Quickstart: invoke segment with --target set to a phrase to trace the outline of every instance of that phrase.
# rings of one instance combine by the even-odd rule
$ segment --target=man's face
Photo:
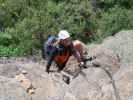
[[[60,40],[61,44],[65,46],[67,46],[71,44],[71,39],[69,38],[64,39]]]

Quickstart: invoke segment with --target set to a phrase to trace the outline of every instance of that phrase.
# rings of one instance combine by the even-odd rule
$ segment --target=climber
[[[72,41],[70,37],[70,34],[65,30],[61,30],[58,35],[58,40],[54,41],[56,43],[52,43],[54,44],[51,51],[50,50],[50,55],[49,55],[47,64],[46,68],[46,72],[50,73],[48,72],[50,72],[50,67],[53,61],[57,64],[58,70],[58,72],[62,71],[64,68],[66,64],[69,59],[70,56],[73,55],[74,55],[78,62],[80,66],[84,66],[84,61],[83,63],[82,58],[83,56],[81,54],[81,50],[83,49],[79,48],[81,46],[79,46],[76,48],[75,49],[76,45],[74,47],[74,43],[73,45]]]

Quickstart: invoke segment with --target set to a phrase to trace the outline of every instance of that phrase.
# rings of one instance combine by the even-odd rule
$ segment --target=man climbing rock
[[[48,62],[46,68],[46,72],[50,73],[48,72],[50,72],[50,67],[53,61],[55,61],[55,64],[56,62],[58,68],[58,72],[62,71],[64,68],[68,60],[71,55],[74,55],[78,62],[80,66],[83,66],[84,64],[83,59],[82,61],[83,57],[82,59],[83,55],[81,53],[81,49],[79,48],[74,48],[77,46],[73,44],[71,38],[70,39],[70,34],[65,30],[61,30],[58,35],[58,41],[57,39],[56,44],[55,42],[52,48],[51,46],[52,51],[51,49],[48,59]]]

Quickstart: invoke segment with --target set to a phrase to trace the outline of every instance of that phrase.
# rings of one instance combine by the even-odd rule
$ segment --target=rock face
[[[105,39],[101,45],[103,46],[101,47],[105,47],[111,50],[115,53],[118,54],[121,60],[121,66],[125,67],[127,64],[127,66],[131,64],[133,61],[133,52],[132,54],[133,50],[133,30],[129,30],[131,31],[122,31],[118,33],[113,37],[108,37],[110,38]]]
[[[41,79],[41,78],[36,79],[37,82],[34,83],[35,88],[36,87],[35,93],[36,94],[32,95],[32,99],[35,100],[63,100],[65,94],[66,88],[67,90],[67,86],[63,81],[59,80],[57,80],[50,78],[53,76],[45,78]]]
[[[132,96],[133,90],[133,65],[129,66],[128,66],[124,68],[122,68],[117,72],[118,73],[114,75],[115,83],[116,81],[116,86],[120,95],[121,99],[122,100],[133,100],[133,94]]]
[[[118,33],[114,36],[113,37],[109,37],[102,42],[101,44],[90,45],[88,48],[88,53],[87,57],[89,56],[93,57],[92,61],[87,61],[86,64],[88,68],[80,70],[79,69],[78,65],[76,60],[72,57],[69,61],[66,68],[63,70],[67,71],[71,71],[71,75],[75,75],[76,72],[76,76],[71,79],[69,85],[65,83],[62,79],[62,75],[60,74],[54,73],[46,74],[45,69],[46,63],[40,61],[36,62],[31,60],[22,60],[16,61],[18,60],[12,60],[5,63],[1,63],[2,61],[0,60],[0,76],[1,74],[0,81],[0,100],[32,100],[46,100],[133,100],[133,61],[133,32],[132,30],[130,31],[123,31]],[[25,77],[26,77],[30,80],[32,84],[35,89],[35,93],[31,95],[30,94],[30,99],[26,92],[21,86],[19,82],[16,82],[13,78],[16,74],[20,73],[24,69],[27,73]]]
[[[95,65],[97,65],[108,70],[112,73],[114,73],[118,71],[120,67],[121,63],[120,64],[120,59],[118,55],[119,54],[114,53],[112,50],[105,48],[107,47],[102,47],[102,45],[92,45],[89,49],[88,57],[89,56],[95,57],[95,59],[91,62]]]
[[[111,81],[107,74],[102,70],[98,68],[91,68],[87,69],[81,72],[79,76],[74,80],[71,83],[69,88],[69,92],[73,94],[75,96],[76,100],[115,100],[114,91],[112,86]]]
[[[16,77],[18,80],[17,85],[19,86],[17,87],[13,87],[8,89],[10,89],[9,91],[7,90],[8,93],[11,98],[6,98],[6,92],[5,92],[0,88],[0,96],[1,97],[5,98],[6,99],[1,99],[0,97],[0,100],[30,100],[26,98],[26,95],[28,95],[33,99],[31,100],[63,100],[65,94],[66,88],[67,90],[68,85],[63,82],[60,74],[57,74],[53,73],[47,74],[45,71],[45,62],[43,62],[44,64],[32,61],[32,60],[28,62],[24,60],[20,61],[13,60],[11,59],[10,61],[3,65],[4,64],[0,64],[1,68],[0,75],[6,77],[11,77],[10,80],[13,79],[13,81]],[[30,80],[32,85],[33,85],[34,91],[35,93],[31,95],[27,93],[27,86],[29,87],[30,84],[27,85],[27,82],[25,86],[24,87],[22,83],[24,82],[25,79],[26,78]],[[25,77],[22,75],[20,73],[26,70],[27,74],[25,74]],[[25,95],[20,96],[21,92],[23,93],[24,91]],[[6,81],[2,82],[5,84],[6,84]],[[18,93],[18,97],[15,95],[17,95],[17,91]],[[5,87],[7,87],[8,88],[7,84]],[[22,89],[21,91],[20,89],[21,87]],[[12,92],[10,95],[10,91]],[[23,81],[23,76],[24,78],[24,80]],[[12,65],[13,63],[14,65],[14,66]],[[0,86],[2,86],[1,83]],[[9,74],[5,74],[6,73],[7,73]],[[17,98],[19,97],[20,99]],[[20,91],[18,91],[19,89]],[[8,72],[9,70],[9,73]]]
[[[5,64],[0,64],[0,75],[3,76],[10,78],[12,78],[17,74],[19,73],[19,69],[17,65],[10,64],[6,64],[6,67]]]
[[[0,100],[31,100],[31,99],[26,93],[24,90],[19,84],[16,80],[8,78],[1,76],[0,77]]]
[[[88,56],[93,56],[97,58],[92,61],[92,62],[97,65],[99,65],[101,69],[105,70],[104,72],[109,75],[107,76],[111,78],[110,79],[112,83],[111,87],[110,85],[109,88],[113,87],[112,88],[112,92],[111,97],[115,97],[113,98],[104,99],[107,100],[132,100],[133,98],[132,93],[133,93],[132,89],[133,90],[132,86],[133,86],[132,80],[133,72],[133,67],[132,69],[133,63],[132,65],[133,59],[132,60],[133,54],[133,52],[132,54],[133,48],[133,32],[132,30],[130,31],[124,31],[120,32],[113,37],[110,37],[104,40],[102,44],[96,45],[91,45],[88,50],[89,52]],[[97,99],[96,96],[93,97],[86,100],[105,100],[102,98]],[[97,76],[96,76],[92,79],[96,79],[98,78],[100,81],[100,78],[97,77],[103,74],[104,73],[102,73]],[[104,94],[110,93],[109,90]],[[100,92],[99,90],[98,94],[102,93],[102,91]],[[92,77],[94,76],[95,70],[94,73],[93,72]],[[89,74],[92,71],[88,71]],[[100,82],[96,82],[99,84],[100,84]],[[105,74],[104,77],[103,79],[105,79]],[[89,81],[91,81],[90,78]],[[96,88],[98,86],[97,84]],[[106,87],[106,85],[103,86]],[[102,97],[104,97],[103,94]],[[82,93],[81,90],[80,92]],[[106,96],[109,97],[111,96]],[[104,83],[105,85],[105,82]],[[93,88],[93,85],[92,86]]]

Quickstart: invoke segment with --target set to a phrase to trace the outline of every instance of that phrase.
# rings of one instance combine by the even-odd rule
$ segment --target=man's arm
[[[73,44],[73,43],[69,46],[71,46],[70,49],[71,47],[71,51],[74,56],[77,60],[79,62],[83,61],[81,59],[80,53],[75,49],[75,48]]]
[[[54,50],[51,54],[48,60],[46,67],[46,72],[48,72],[49,74],[50,68],[50,67],[56,55],[57,51],[58,50]]]
[[[80,67],[85,67],[84,64],[86,63],[84,63],[78,50],[77,51],[73,44],[72,43],[72,48],[71,46],[72,50],[72,54],[76,57]]]

